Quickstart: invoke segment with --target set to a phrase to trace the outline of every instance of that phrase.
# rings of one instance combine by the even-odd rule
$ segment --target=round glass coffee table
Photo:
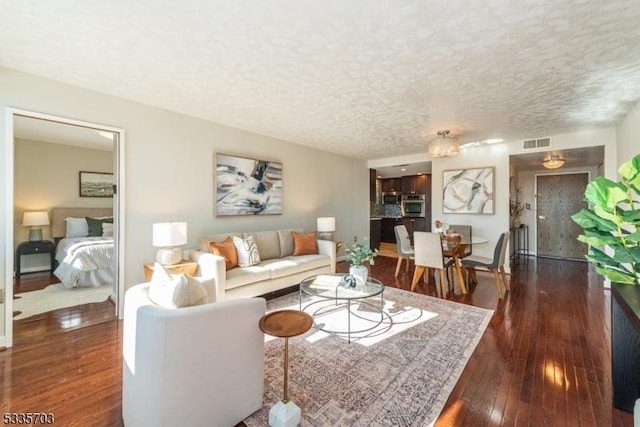
[[[363,333],[375,329],[384,321],[384,293],[385,285],[375,278],[369,277],[366,283],[352,287],[345,287],[345,273],[329,273],[306,278],[300,283],[299,298],[300,311],[309,311],[314,321],[314,327],[319,330],[330,333],[346,335],[350,344],[352,334]],[[346,328],[330,328],[319,324],[320,317],[345,309],[347,310],[347,321]],[[362,319],[367,325],[356,330],[351,330],[351,316]],[[351,302],[367,307],[367,317],[362,313],[354,312]],[[365,300],[380,295],[380,305]],[[311,302],[307,302],[303,306],[303,297],[306,295],[313,297]]]

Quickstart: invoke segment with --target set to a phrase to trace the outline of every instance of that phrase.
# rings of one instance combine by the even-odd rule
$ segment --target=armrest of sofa
[[[331,262],[331,273],[336,273],[336,264],[337,242],[328,240],[317,240],[318,252],[321,254],[330,256]]]
[[[209,302],[213,302],[220,301],[225,299],[226,280],[226,270],[225,261],[223,257],[213,254],[192,249],[182,251],[184,258],[197,263],[198,267],[196,274],[203,279],[203,284],[209,294]]]

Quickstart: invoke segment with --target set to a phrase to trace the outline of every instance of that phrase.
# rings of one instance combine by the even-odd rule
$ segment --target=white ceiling
[[[610,126],[619,122],[640,98],[640,0],[487,0],[479,3],[466,0],[284,0],[273,2],[250,0],[193,0],[180,2],[165,0],[84,0],[30,1],[0,0],[0,65],[266,135],[354,157],[372,159],[424,152],[426,143],[440,129],[448,128],[464,142],[500,137],[508,141],[542,137],[588,127]]]

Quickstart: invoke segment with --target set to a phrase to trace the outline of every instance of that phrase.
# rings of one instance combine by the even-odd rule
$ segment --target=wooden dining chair
[[[439,271],[439,279],[443,299],[446,295],[445,282],[445,264],[443,254],[441,237],[439,233],[423,232],[414,232],[415,269],[412,281],[411,291],[414,291],[420,278],[423,276],[425,277],[425,283],[427,283],[431,268],[435,269]]]
[[[494,275],[496,289],[498,293],[499,298],[503,298],[502,286],[500,282],[501,277],[505,289],[504,293],[510,290],[510,286],[504,268],[506,249],[511,232],[507,231],[500,235],[495,247],[493,258],[484,257],[473,255],[467,257],[461,260],[462,265],[469,273],[469,278],[473,277],[475,280],[475,267],[480,267],[489,269]]]
[[[394,227],[395,236],[396,240],[398,260],[395,272],[395,277],[397,277],[399,273],[403,259],[406,259],[406,270],[408,273],[409,267],[410,259],[414,258],[414,249],[412,248],[410,238],[405,225],[399,225]]]

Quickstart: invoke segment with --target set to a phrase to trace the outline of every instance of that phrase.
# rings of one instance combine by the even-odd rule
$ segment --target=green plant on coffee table
[[[350,264],[354,266],[359,266],[366,262],[372,265],[374,264],[374,259],[378,253],[377,249],[371,250],[368,240],[365,239],[361,242],[357,242],[350,247],[345,249],[346,255],[346,261]]]
[[[640,211],[638,207],[640,200],[640,154],[620,166],[618,173],[623,179],[619,182],[615,182],[604,177],[597,177],[587,185],[585,192],[585,199],[590,205],[589,209],[584,209],[572,216],[573,220],[584,229],[584,234],[579,236],[578,240],[589,245],[587,260],[595,265],[597,272],[613,282],[640,285]],[[608,246],[610,250],[603,249]]]

